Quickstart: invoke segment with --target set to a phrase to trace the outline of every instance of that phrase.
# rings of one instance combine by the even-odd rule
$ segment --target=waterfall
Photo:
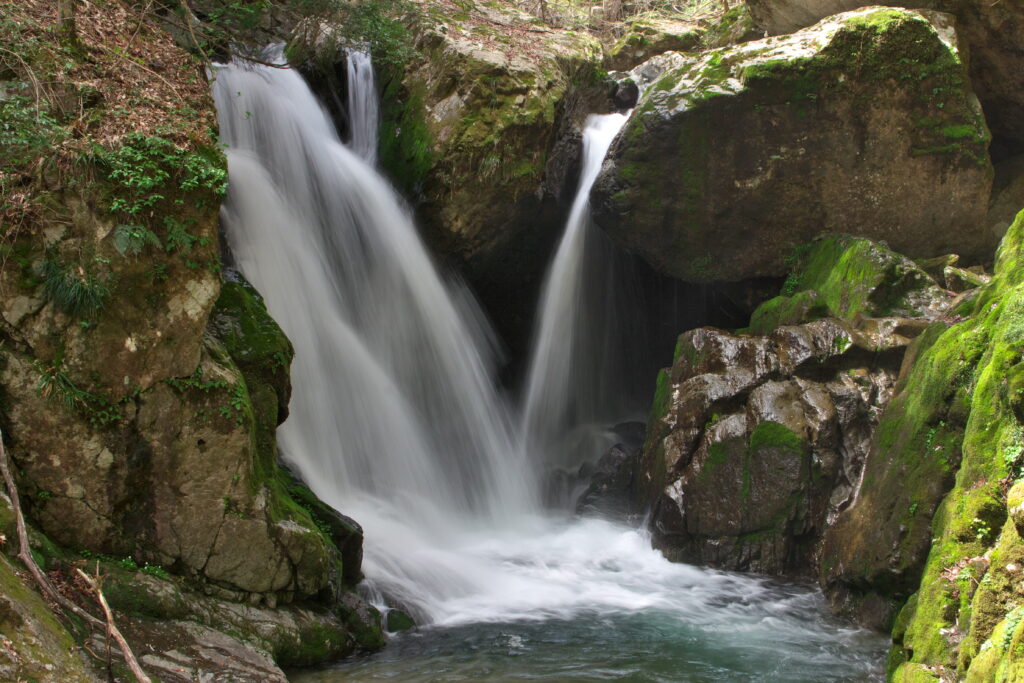
[[[377,157],[377,134],[379,123],[379,107],[374,78],[372,62],[368,53],[361,50],[349,49],[346,54],[348,95],[347,99],[350,130],[349,148],[370,165],[375,166]]]
[[[230,186],[222,213],[228,242],[242,272],[264,295],[268,308],[294,343],[292,415],[277,431],[281,451],[323,500],[358,519],[367,531],[366,569],[392,593],[418,600],[471,590],[474,580],[457,558],[443,555],[457,533],[523,518],[536,506],[530,479],[513,437],[514,423],[504,402],[495,392],[490,335],[470,296],[442,282],[399,199],[374,169],[340,142],[330,121],[300,76],[292,70],[234,63],[217,67],[214,92],[229,164]]]
[[[213,88],[231,176],[222,215],[227,239],[239,268],[256,287],[295,346],[290,417],[277,431],[281,451],[323,501],[358,520],[366,530],[364,566],[369,590],[410,611],[424,628],[365,664],[367,675],[324,672],[325,680],[521,678],[531,664],[562,679],[601,671],[601,678],[640,677],[638,666],[656,653],[669,653],[650,669],[666,680],[753,680],[773,660],[780,680],[824,680],[833,669],[850,670],[858,681],[876,669],[876,645],[828,621],[821,596],[805,588],[781,589],[769,581],[666,562],[642,532],[602,520],[542,516],[534,472],[548,457],[559,457],[559,429],[575,430],[608,417],[591,398],[608,405],[608,390],[597,384],[608,351],[596,352],[613,321],[602,310],[618,291],[598,232],[589,228],[585,197],[622,117],[593,117],[585,130],[584,177],[545,289],[523,413],[517,417],[495,389],[492,334],[468,291],[457,282],[441,281],[402,203],[358,149],[375,128],[362,108],[354,107],[351,149],[340,142],[328,118],[300,77],[292,70],[234,63],[217,66]],[[370,78],[349,78],[353,101],[372,99]],[[262,59],[281,60],[280,49]]]
[[[619,332],[614,308],[621,295],[615,282],[616,264],[606,237],[590,223],[589,194],[611,142],[628,118],[623,114],[590,116],[583,132],[581,176],[566,228],[544,283],[526,385],[520,430],[525,449],[540,466],[578,467],[582,459],[595,457],[610,445],[606,421],[622,418],[614,378],[613,359],[622,355],[614,342]]]

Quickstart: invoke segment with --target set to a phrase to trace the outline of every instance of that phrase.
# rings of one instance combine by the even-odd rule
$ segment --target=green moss
[[[323,621],[311,621],[304,624],[296,643],[283,643],[272,653],[277,664],[282,667],[307,667],[326,662],[350,651],[349,644],[353,636],[345,629]]]
[[[643,450],[648,462],[644,469],[652,474],[649,480],[642,477],[635,478],[637,500],[650,500],[664,485],[667,475],[667,470],[663,440],[667,433],[667,427],[663,421],[671,407],[672,383],[669,369],[660,369],[657,376],[655,390],[647,422],[648,427]]]
[[[698,481],[705,481],[710,479],[716,469],[727,462],[729,458],[730,449],[727,442],[713,442],[708,447],[708,456],[702,464],[700,472],[698,476]]]
[[[1020,215],[1003,240],[994,278],[979,298],[986,303],[975,306],[974,317],[949,329],[935,345],[942,352],[935,362],[947,368],[941,377],[950,388],[940,391],[953,395],[952,407],[966,417],[962,445],[962,460],[951,492],[943,500],[934,517],[930,535],[934,539],[921,582],[920,599],[899,645],[909,656],[910,662],[971,672],[969,680],[991,680],[985,677],[1008,666],[1000,638],[1017,629],[1009,620],[1000,632],[999,627],[1020,601],[1014,586],[1020,581],[1007,567],[1024,565],[1024,546],[1012,522],[1008,522],[1004,486],[1016,475],[1024,433],[1007,380],[1020,360],[1020,349],[1024,339],[1024,290],[1018,265],[1024,237],[1024,214]],[[949,581],[951,573],[962,577],[964,561],[987,553],[992,563],[985,576]],[[937,633],[956,624],[967,636],[958,648]],[[913,374],[907,387],[931,393],[941,389],[916,384]],[[968,602],[969,590],[980,577],[978,588]],[[914,374],[925,360],[915,363]],[[955,470],[956,460],[946,462]]]
[[[812,321],[830,315],[830,311],[826,302],[818,292],[813,290],[799,292],[792,296],[778,296],[763,303],[752,313],[749,327],[744,331],[750,334],[768,334],[779,326],[799,324]]]
[[[54,680],[54,673],[58,671],[60,680],[94,680],[77,654],[78,650],[73,636],[56,618],[42,598],[21,580],[5,557],[0,556],[0,632],[8,642],[0,654],[0,665],[11,680],[36,681]]]
[[[404,85],[400,72],[389,73],[381,97],[381,120],[379,133],[378,152],[379,163],[404,196],[417,196],[421,191],[423,182],[433,163],[433,140],[425,118],[425,86],[418,84],[408,87]]]
[[[407,630],[415,626],[415,623],[411,617],[401,609],[392,609],[388,610],[386,620],[386,627],[388,631],[393,633]]]
[[[830,235],[812,243],[797,253],[793,260],[791,274],[787,282],[792,292],[791,298],[768,302],[753,314],[761,330],[774,320],[787,320],[793,316],[821,316],[826,311],[830,315],[851,321],[861,315],[871,317],[895,315],[913,317],[921,314],[915,309],[914,299],[920,295],[941,296],[941,291],[928,275],[909,260],[872,241],[847,235]],[[809,294],[798,295],[803,292],[814,292],[817,296]]]
[[[750,436],[749,443],[749,450],[753,453],[766,449],[776,449],[786,452],[797,454],[804,453],[807,449],[806,441],[784,425],[771,421],[765,421],[757,424]]]

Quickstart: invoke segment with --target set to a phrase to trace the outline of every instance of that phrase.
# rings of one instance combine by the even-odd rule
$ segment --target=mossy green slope
[[[16,573],[6,558],[0,555],[0,678],[11,681],[44,681],[76,683],[88,683],[103,680],[91,670],[79,652],[74,637],[54,616],[42,598],[28,587]]]
[[[843,557],[846,584],[886,591],[895,599],[914,584],[920,586],[897,620],[889,670],[894,680],[921,680],[964,675],[970,680],[1003,680],[1019,666],[1014,652],[1020,618],[1020,573],[1024,564],[1024,544],[1009,513],[1006,490],[1024,474],[1024,426],[1021,409],[1024,390],[1016,379],[1024,375],[1024,211],[1006,234],[999,251],[994,280],[977,300],[972,317],[945,330],[933,327],[899,394],[883,415],[859,500],[851,511],[876,509],[860,526],[889,562]],[[920,553],[909,546],[926,547],[931,543],[919,582],[913,575],[915,568],[907,561]],[[876,534],[894,526],[905,531],[894,547]],[[933,517],[929,510],[940,499]]]

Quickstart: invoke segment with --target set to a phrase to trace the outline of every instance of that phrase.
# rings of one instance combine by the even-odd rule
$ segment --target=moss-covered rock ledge
[[[1024,670],[1018,642],[1024,633],[1022,621],[1024,554],[1021,507],[1024,473],[1024,368],[1021,358],[1024,333],[1024,213],[1020,213],[1001,244],[993,281],[980,292],[966,320],[925,335],[900,394],[882,416],[877,439],[881,447],[873,453],[864,477],[863,496],[835,529],[834,549],[825,554],[836,559],[827,575],[862,595],[870,591],[914,590],[895,623],[889,672],[895,681],[951,680],[986,681],[1016,680]],[[878,532],[889,529],[900,532],[890,540]]]
[[[885,241],[895,250],[916,258],[954,252],[975,263],[990,258],[996,240],[983,225],[993,175],[987,152],[989,133],[971,88],[950,16],[897,9],[867,8],[831,17],[797,33],[706,52],[698,58],[677,56],[649,87],[613,147],[592,194],[596,220],[618,242],[665,273],[693,282],[731,281],[786,273],[785,257],[821,231],[844,232]]]

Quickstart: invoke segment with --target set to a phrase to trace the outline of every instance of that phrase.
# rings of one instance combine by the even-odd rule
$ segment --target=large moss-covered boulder
[[[956,16],[958,32],[969,48],[971,80],[984,107],[992,132],[1006,151],[1024,152],[1024,126],[1020,114],[1024,104],[1024,6],[1015,2],[988,2],[984,0],[904,0],[888,4],[914,8],[934,9]],[[795,31],[810,25],[827,16],[861,7],[864,3],[860,0],[745,0],[756,24],[773,35]]]
[[[642,256],[661,271],[689,281],[733,281],[757,276],[782,275],[790,251],[822,231],[845,232],[886,241],[894,250],[916,257],[958,252],[973,263],[987,258],[994,246],[994,237],[982,227],[993,174],[987,151],[989,135],[976,98],[972,94],[950,17],[896,9],[868,8],[834,16],[795,34],[707,52],[698,58],[663,60],[666,68],[645,92],[636,110],[615,143],[592,195],[596,220],[617,242]]]

